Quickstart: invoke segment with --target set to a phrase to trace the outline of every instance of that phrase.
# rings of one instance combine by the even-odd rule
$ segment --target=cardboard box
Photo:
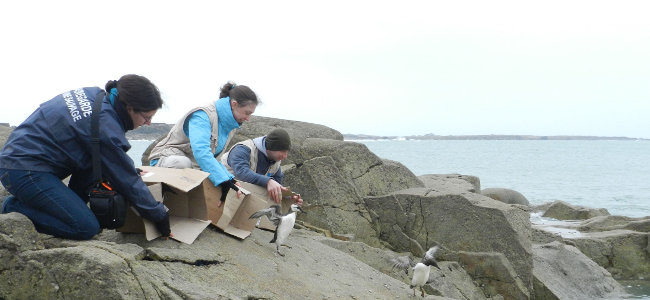
[[[244,240],[257,227],[275,231],[275,226],[265,217],[257,219],[248,219],[252,214],[259,210],[267,208],[274,204],[269,198],[266,189],[246,182],[239,182],[242,186],[242,195],[239,199],[236,192],[230,191],[223,206],[219,207],[221,193],[221,188],[216,188],[208,178],[209,173],[193,169],[178,169],[144,166],[140,168],[147,172],[142,178],[156,200],[163,202],[168,209],[170,217],[170,225],[173,238],[184,243],[191,244],[210,223],[231,235]],[[127,218],[124,226],[116,230],[122,232],[145,233],[148,241],[161,236],[153,223],[139,216],[136,210],[131,207],[127,212]],[[283,200],[283,211],[288,210],[291,200]]]
[[[175,169],[144,166],[140,168],[148,172],[141,178],[148,186],[156,200],[163,202],[168,209],[170,217],[170,225],[173,238],[184,243],[191,244],[198,236],[211,222],[210,220],[218,220],[222,210],[211,209],[218,204],[222,189],[215,187],[208,178],[209,173],[192,169]],[[126,225],[116,230],[122,232],[130,232],[145,233],[148,241],[161,236],[153,223],[139,216],[136,210],[132,208],[127,211]]]
[[[267,207],[266,202],[250,191],[248,190],[254,186],[240,182],[244,188],[240,188],[242,195],[242,199],[237,198],[237,193],[234,191],[229,191],[222,209],[221,215],[215,224],[219,228],[225,232],[241,239],[245,238],[255,229],[256,220],[249,219],[250,215],[259,210]]]
[[[248,219],[251,215],[259,210],[268,208],[275,203],[269,198],[266,188],[245,182],[239,181],[242,188],[240,188],[243,194],[242,199],[238,199],[236,192],[230,191],[227,196],[221,215],[215,225],[227,233],[242,239],[246,238],[257,227],[273,231],[275,230],[275,226],[269,221],[267,217],[263,217],[256,219]],[[283,201],[283,211],[289,210],[287,204],[290,200]],[[291,195],[290,191],[287,195]]]
[[[272,201],[268,195],[267,189],[256,185],[240,181],[239,183],[251,194],[250,198],[254,198],[256,202],[258,201],[261,203],[253,210],[247,209],[245,210],[248,214],[247,218],[255,212],[261,209],[264,209],[276,204]],[[268,218],[264,216],[256,220],[254,227],[260,228],[272,231],[275,231],[275,226]],[[293,204],[293,201],[287,198],[295,194],[290,191],[283,191],[283,199],[281,203],[282,212],[284,213],[288,212],[291,204]],[[251,227],[249,223],[247,228]],[[230,192],[228,197],[231,197]],[[261,204],[263,201],[265,204]]]

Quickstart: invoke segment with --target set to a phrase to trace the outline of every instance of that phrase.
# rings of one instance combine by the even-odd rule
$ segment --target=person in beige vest
[[[276,128],[264,136],[251,139],[240,142],[232,146],[229,151],[221,157],[222,164],[225,165],[229,172],[233,173],[236,179],[247,182],[266,188],[270,197],[274,202],[279,204],[282,199],[282,191],[288,189],[282,186],[284,175],[281,169],[281,161],[286,158],[290,149],[291,143],[290,137],[286,130],[280,128]],[[301,205],[303,201],[300,195],[296,195],[291,198],[296,203]]]
[[[243,122],[248,121],[258,105],[258,100],[256,95],[249,87],[228,82],[221,89],[219,99],[204,106],[194,108],[188,112],[175,124],[167,135],[155,145],[149,156],[151,166],[174,168],[189,168],[200,169],[211,174],[208,177],[214,185],[223,188],[222,201],[230,188],[239,191],[233,176],[219,160],[218,156],[223,152],[234,132]]]

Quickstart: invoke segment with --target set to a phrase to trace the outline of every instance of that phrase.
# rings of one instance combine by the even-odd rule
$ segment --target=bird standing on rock
[[[266,209],[259,210],[251,215],[248,219],[253,219],[265,216],[276,226],[273,239],[269,243],[276,243],[276,250],[279,255],[284,256],[279,249],[281,245],[291,248],[290,246],[283,244],[284,242],[291,232],[295,223],[297,212],[298,211],[305,213],[298,204],[292,204],[288,213],[284,215],[281,213],[281,209],[279,205],[273,205]]]
[[[430,248],[425,254],[421,261],[416,264],[413,268],[413,274],[412,281],[410,287],[414,289],[414,297],[415,295],[415,287],[419,287],[421,292],[421,296],[424,297],[424,291],[423,286],[429,281],[430,267],[434,266],[439,269],[441,268],[438,266],[434,256],[439,247],[437,245]],[[407,257],[397,257],[392,260],[393,264],[393,267],[404,268],[408,275],[408,267],[412,266],[412,261]]]

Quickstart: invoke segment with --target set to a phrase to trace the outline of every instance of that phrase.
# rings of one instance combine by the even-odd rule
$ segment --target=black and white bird
[[[429,281],[430,267],[434,266],[439,269],[440,269],[434,257],[436,252],[440,248],[437,245],[430,248],[425,254],[421,261],[414,265],[413,267],[413,263],[408,256],[404,256],[398,257],[392,259],[393,264],[393,268],[403,268],[408,275],[408,268],[412,266],[413,275],[410,287],[414,289],[414,297],[415,295],[415,287],[419,287],[421,292],[421,296],[424,297],[424,291],[423,286]]]
[[[265,216],[276,226],[273,239],[269,243],[276,243],[276,250],[279,255],[284,256],[279,249],[281,245],[291,248],[290,246],[283,244],[291,232],[295,223],[297,212],[298,211],[305,213],[298,204],[292,204],[288,213],[283,215],[279,205],[273,205],[266,209],[259,210],[250,216],[249,219],[253,219]]]

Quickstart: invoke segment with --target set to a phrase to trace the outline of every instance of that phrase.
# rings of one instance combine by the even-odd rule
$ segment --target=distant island
[[[438,135],[434,134],[399,136],[382,136],[362,134],[343,134],[344,140],[348,140],[352,141],[357,140],[650,140],[650,139],[623,137],[591,136],[572,136],[566,135],[546,136],[524,135],[502,135],[498,134],[482,135]],[[154,140],[163,135],[169,132],[173,124],[157,123],[152,123],[151,125],[139,127],[126,133],[127,138],[131,140]],[[0,137],[3,132],[2,128],[9,130],[4,134],[7,135],[13,129],[6,123],[0,123]]]
[[[343,134],[344,140],[648,140],[639,138],[619,137],[593,136],[571,136],[567,135],[547,136],[523,135],[501,135],[497,134],[483,135],[437,135],[433,134],[402,136],[380,136],[360,134]]]
[[[401,136],[381,136],[361,134],[343,134],[344,140],[348,140],[352,141],[357,140],[648,140],[639,138],[619,137],[593,136],[570,136],[566,135],[548,136],[522,135],[500,135],[496,134],[486,135],[437,135],[433,134]],[[133,139],[154,140],[162,135],[166,134],[171,128],[173,124],[153,123],[149,126],[142,126],[138,129],[127,132],[127,139]]]
[[[141,126],[135,130],[127,131],[126,135],[127,139],[132,140],[155,140],[159,137],[168,133],[173,126],[173,124],[157,123],[152,123],[151,125]]]

